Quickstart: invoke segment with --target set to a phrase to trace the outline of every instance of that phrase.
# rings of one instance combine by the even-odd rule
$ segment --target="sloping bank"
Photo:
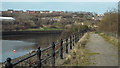
[[[64,30],[44,30],[42,31],[6,31],[2,32],[2,36],[15,35],[21,35],[34,34],[46,34],[57,33],[55,34],[60,33]]]
[[[88,51],[89,50],[85,49],[86,42],[87,43],[89,40],[88,41],[89,37],[89,33],[87,33],[78,41],[70,52],[69,54],[65,55],[66,56],[65,59],[64,59],[61,61],[57,62],[57,66],[85,66],[89,64],[90,64],[88,54],[89,56]]]
[[[114,45],[118,47],[118,38],[117,38],[110,36],[109,36],[104,33],[100,33],[99,35],[103,37],[105,40]]]

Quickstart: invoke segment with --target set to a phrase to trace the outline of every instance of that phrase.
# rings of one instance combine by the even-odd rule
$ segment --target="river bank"
[[[86,43],[90,40],[88,40],[89,38],[89,33],[86,33],[83,37],[82,36],[76,44],[75,42],[75,45],[72,50],[71,49],[69,54],[65,54],[64,52],[64,59],[63,60],[59,59],[56,61],[56,65],[61,66],[85,66],[91,63],[88,61],[91,61],[87,58],[89,58],[88,55],[91,55],[87,53],[90,52],[86,49],[85,48]]]
[[[6,31],[2,32],[2,36],[17,35],[25,35],[30,34],[28,35],[33,34],[50,34],[55,33],[53,34],[58,34],[63,32],[63,30],[44,30],[42,31]]]
[[[10,34],[12,35],[6,35],[2,36],[2,50],[3,52],[2,57],[4,57],[6,61],[6,58],[11,57],[9,58],[15,59],[17,57],[22,56],[29,53],[30,51],[35,50],[40,46],[41,48],[45,48],[52,44],[53,40],[55,43],[58,39],[59,41],[60,34],[61,36],[62,31],[58,31],[59,30],[55,31],[49,31],[49,33],[43,32],[44,33],[37,31],[29,31],[27,34],[27,31],[25,31],[26,33],[23,32],[23,34],[16,34],[18,33],[21,31],[17,32],[16,33],[15,31],[16,35]],[[16,53],[13,53],[13,50],[16,50]],[[30,43],[34,43],[35,44],[30,44]],[[9,33],[8,31],[7,33]]]

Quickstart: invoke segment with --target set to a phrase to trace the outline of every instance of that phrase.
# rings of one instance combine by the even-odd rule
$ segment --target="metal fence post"
[[[78,40],[76,41],[79,41],[80,37],[80,33],[78,31]]]
[[[13,64],[11,62],[11,58],[7,58],[6,62],[8,63],[5,64],[5,68],[13,68]]]
[[[39,46],[37,51],[38,63],[38,68],[41,68],[41,64],[42,66],[41,61],[41,50]]]
[[[77,35],[75,33],[75,42],[77,42]]]
[[[74,47],[74,35],[72,36],[73,38],[72,37],[73,45]]]
[[[60,58],[63,59],[63,40],[61,38],[60,50]]]
[[[52,66],[55,66],[55,43],[53,41],[52,46]]]
[[[82,37],[82,32],[80,30],[80,37]]]
[[[70,35],[70,49],[72,49],[72,37]]]
[[[79,40],[79,33],[77,33],[77,43]]]
[[[68,39],[66,39],[66,52],[68,55]]]
[[[76,44],[76,34],[74,34],[74,41]]]
[[[81,36],[83,36],[83,29],[81,32]]]

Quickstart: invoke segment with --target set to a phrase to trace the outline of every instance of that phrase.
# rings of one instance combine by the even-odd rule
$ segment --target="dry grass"
[[[78,42],[77,44],[76,42],[76,45],[73,49],[69,55],[67,55],[67,57],[64,62],[63,65],[64,66],[85,66],[90,64],[88,56],[88,52],[87,54],[88,51],[84,48],[89,39],[89,33],[86,33]]]
[[[103,33],[100,33],[101,36],[107,41],[112,44],[116,46],[118,46],[118,39],[107,35]]]
[[[2,64],[0,62],[0,68],[2,68]]]

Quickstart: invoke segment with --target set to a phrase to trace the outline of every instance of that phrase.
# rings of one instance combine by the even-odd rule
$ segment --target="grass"
[[[91,63],[91,60],[94,60],[96,58],[91,58],[93,59],[89,58],[92,57],[94,55],[99,55],[99,53],[94,53],[89,50],[85,47],[87,43],[88,41],[89,43],[89,40],[91,32],[86,34],[76,43],[76,44],[70,52],[66,57],[64,61],[61,65],[62,66],[89,66],[90,64],[94,64],[96,63]]]
[[[118,46],[118,39],[115,38],[107,35],[103,33],[100,33],[100,37],[101,36],[107,41],[112,44],[116,46]]]
[[[52,28],[42,27],[44,28],[40,28],[34,29],[36,28],[32,29],[34,28],[23,30],[26,31],[43,31],[56,30],[64,30],[60,28]]]
[[[88,56],[94,55],[98,53],[88,53],[91,51],[89,51],[84,47],[82,46],[85,46],[87,43],[89,39],[89,34],[85,34],[82,38],[77,44],[76,42],[76,46],[72,49],[71,53],[70,53],[65,61],[64,60],[63,66],[86,66],[90,64],[90,60]]]

